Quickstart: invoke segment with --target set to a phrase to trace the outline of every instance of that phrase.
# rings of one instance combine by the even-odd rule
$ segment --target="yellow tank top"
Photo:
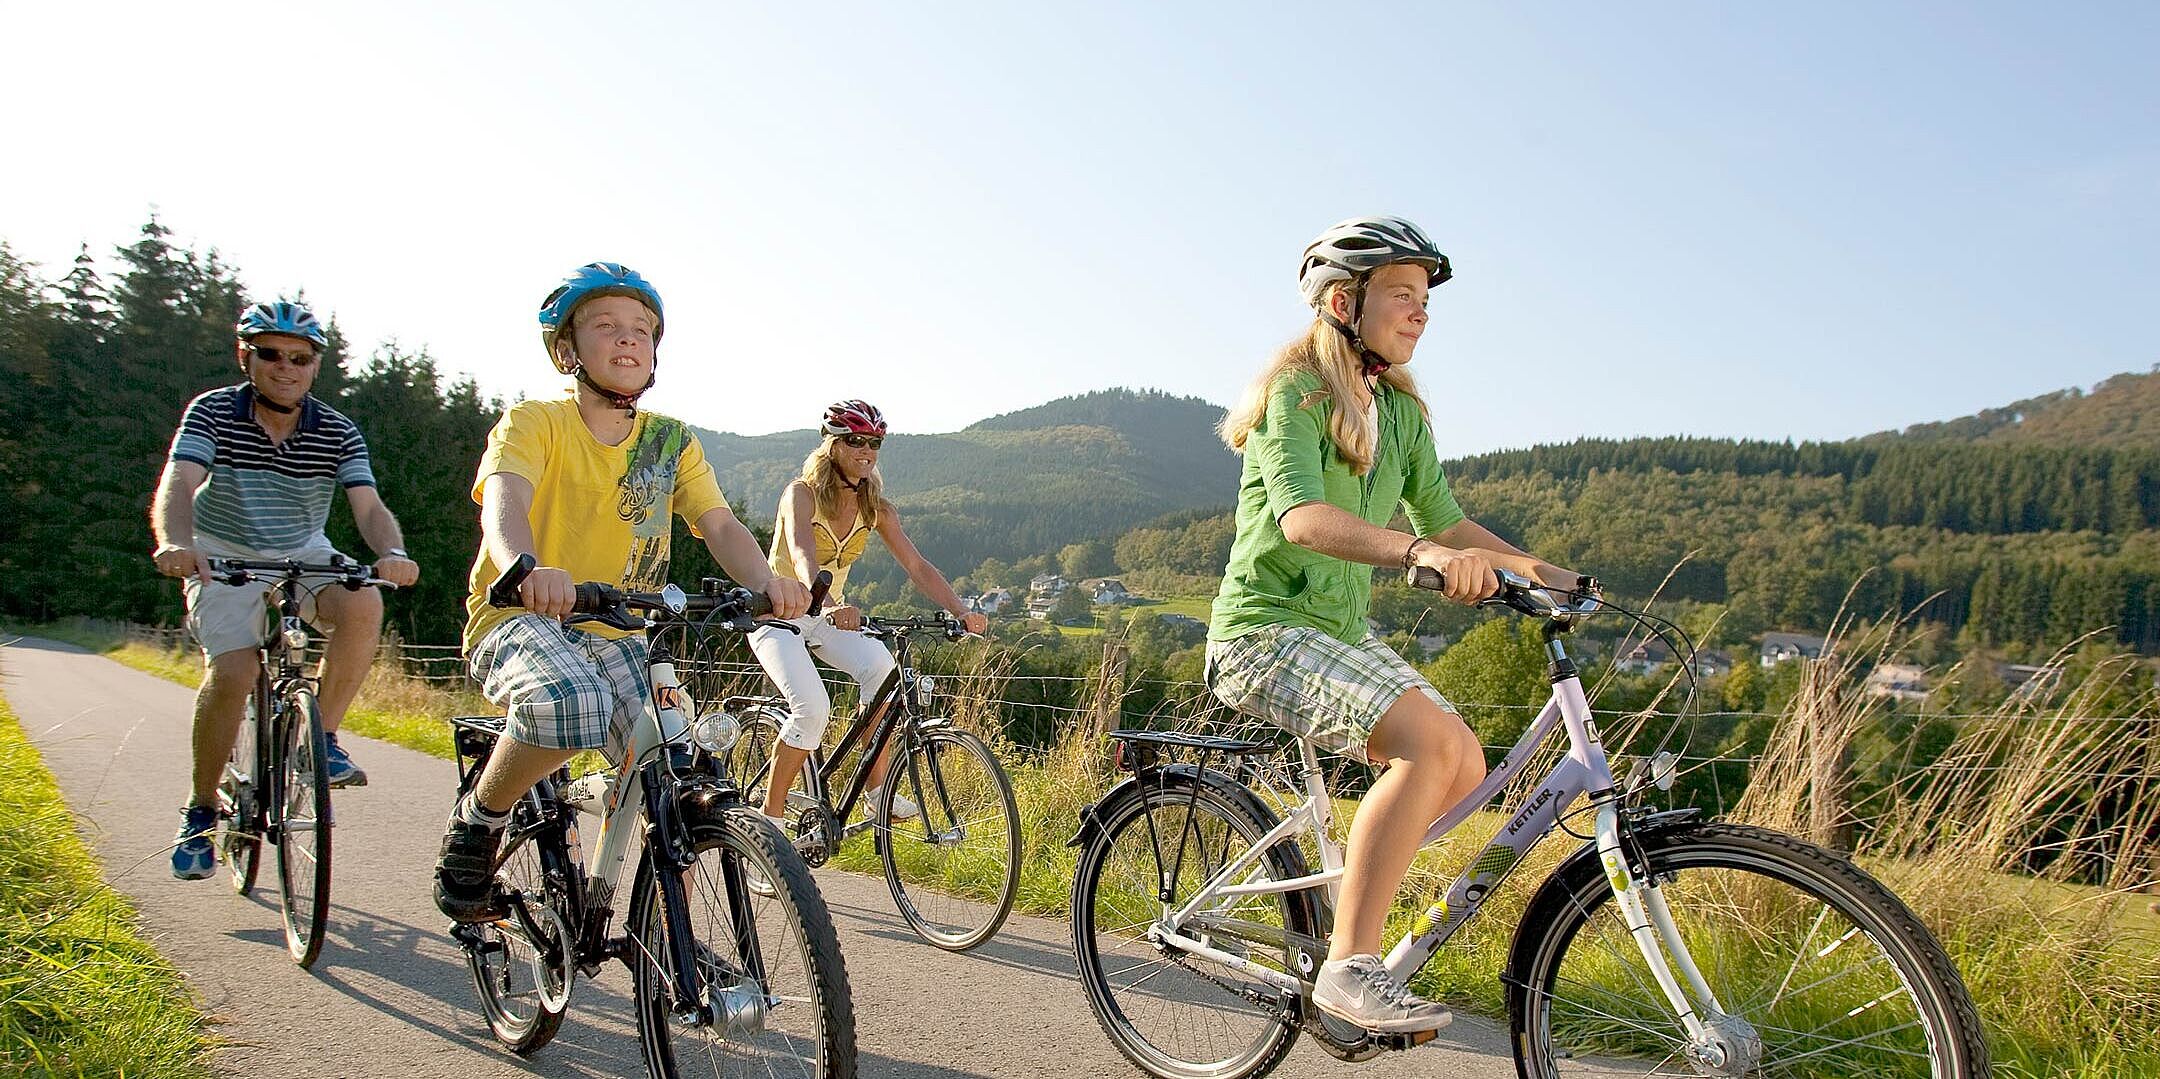
[[[839,537],[821,511],[814,511],[811,527],[813,545],[818,569],[832,573],[832,582],[828,592],[827,607],[842,604],[845,583],[850,567],[863,553],[872,532],[871,527],[863,523],[859,512],[855,525],[845,537]],[[801,580],[793,560],[792,519],[783,507],[776,520],[773,543],[769,553],[769,564],[774,573],[791,579]]]

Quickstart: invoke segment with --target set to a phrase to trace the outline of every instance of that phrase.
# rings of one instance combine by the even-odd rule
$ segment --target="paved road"
[[[166,852],[185,793],[192,691],[65,645],[19,639],[0,649],[0,688],[53,772],[111,882],[133,900],[153,941],[184,970],[213,1020],[221,1072],[252,1077],[608,1076],[641,1074],[625,972],[617,965],[580,987],[557,1040],[526,1061],[499,1049],[480,1019],[466,967],[429,898],[428,876],[455,783],[449,762],[357,736],[345,741],[372,777],[370,786],[338,793],[332,918],[323,953],[312,971],[299,970],[285,955],[270,862],[253,899],[235,897],[223,876],[191,883],[170,878]],[[895,915],[881,880],[826,869],[817,877],[838,924],[856,1004],[861,1074],[919,1079],[977,1076],[1140,1075],[1104,1040],[1075,984],[1065,923],[1016,915],[993,942],[958,957],[919,943]],[[1343,1065],[1302,1041],[1276,1076],[1444,1076],[1499,1079],[1515,1074],[1499,1027],[1466,1018],[1431,1045],[1357,1066]]]

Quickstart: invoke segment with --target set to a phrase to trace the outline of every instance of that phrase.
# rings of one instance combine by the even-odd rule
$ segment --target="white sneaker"
[[[889,820],[898,822],[913,819],[920,815],[919,806],[908,798],[895,792],[889,812]],[[875,788],[866,792],[865,799],[868,806],[875,807],[882,796],[882,788]]]
[[[1324,961],[1314,983],[1311,997],[1313,1004],[1329,1015],[1367,1030],[1392,1033],[1411,1033],[1438,1030],[1452,1022],[1452,1015],[1444,1006],[1416,996],[1387,970],[1379,955],[1360,954],[1341,961]]]

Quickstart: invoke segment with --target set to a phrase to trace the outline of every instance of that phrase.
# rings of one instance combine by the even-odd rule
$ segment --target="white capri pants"
[[[782,742],[801,751],[815,750],[820,744],[831,715],[831,699],[812,659],[812,654],[856,680],[866,705],[896,669],[891,653],[882,643],[860,632],[839,630],[822,616],[806,616],[787,623],[801,630],[799,634],[772,624],[750,633],[748,643],[771,680],[790,704],[790,718],[779,734]]]

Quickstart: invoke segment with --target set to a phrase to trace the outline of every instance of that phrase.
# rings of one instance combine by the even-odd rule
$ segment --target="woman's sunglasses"
[[[878,436],[870,436],[851,433],[839,436],[840,440],[846,445],[852,448],[862,448],[879,449],[884,439]]]
[[[312,350],[300,349],[284,351],[271,347],[251,344],[248,348],[256,359],[275,364],[281,363],[297,368],[310,367],[318,358]]]

